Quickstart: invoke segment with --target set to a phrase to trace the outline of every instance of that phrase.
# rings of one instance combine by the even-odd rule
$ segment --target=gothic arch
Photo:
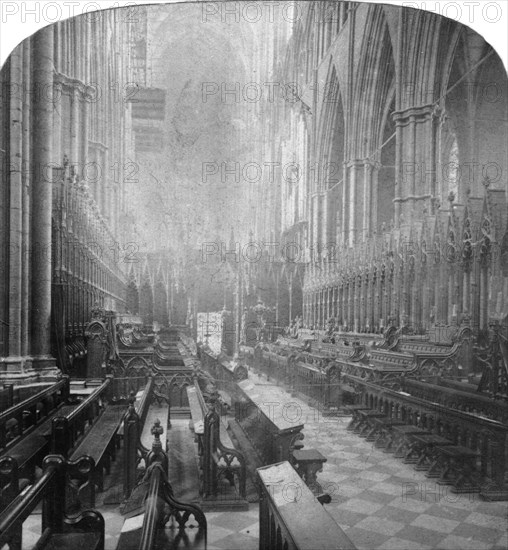
[[[322,92],[322,105],[320,121],[321,135],[319,160],[316,166],[315,176],[318,180],[319,189],[325,196],[324,216],[318,215],[318,222],[324,218],[324,227],[318,232],[328,247],[334,247],[337,241],[339,227],[342,222],[344,174],[345,140],[345,122],[343,100],[340,83],[335,65],[330,63],[328,78]],[[330,253],[329,249],[324,251]]]
[[[384,9],[380,6],[371,5],[369,9],[369,16],[361,48],[360,63],[355,81],[354,100],[350,106],[354,111],[352,122],[352,147],[348,158],[355,163],[355,174],[357,181],[364,183],[356,192],[366,196],[362,199],[367,203],[364,209],[362,222],[355,222],[356,229],[370,233],[388,225],[394,217],[394,199],[396,198],[395,175],[396,154],[395,125],[392,118],[396,106],[395,65],[392,40]]]

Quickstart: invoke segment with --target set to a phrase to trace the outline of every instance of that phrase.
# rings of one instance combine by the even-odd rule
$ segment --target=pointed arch
[[[321,228],[318,232],[325,245],[331,245],[336,243],[339,229],[342,222],[343,210],[344,163],[345,153],[345,119],[342,92],[336,68],[334,63],[330,63],[328,76],[323,95],[320,121],[321,133],[320,150],[316,176],[318,182],[319,190],[324,193],[324,216],[318,213],[318,223],[323,219],[325,227]]]

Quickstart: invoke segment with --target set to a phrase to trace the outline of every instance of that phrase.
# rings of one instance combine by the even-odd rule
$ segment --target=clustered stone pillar
[[[425,105],[420,107],[413,107],[394,113],[394,120],[396,127],[396,184],[395,211],[395,225],[398,226],[416,216],[421,217],[425,209],[430,212],[430,200],[435,191],[436,169],[435,148],[433,144],[433,128],[436,114],[432,106]],[[429,144],[428,139],[430,135],[432,138]]]
[[[32,201],[32,272],[31,276],[32,296],[32,347],[33,367],[43,373],[52,374],[55,368],[55,360],[50,355],[51,315],[51,252],[52,240],[51,236],[52,202],[52,141],[49,137],[53,131],[53,28],[49,26],[37,32],[33,38],[34,65],[33,84],[35,92],[33,130],[33,176]]]
[[[10,190],[9,233],[10,251],[9,258],[9,321],[8,350],[11,362],[21,362],[21,298],[20,285],[22,277],[22,227],[23,223],[22,146],[22,109],[23,103],[22,94],[13,92],[10,98],[10,116],[11,120],[9,150],[11,162],[10,167]],[[15,49],[11,56],[10,63],[11,80],[12,84],[22,83],[22,67],[23,45]]]

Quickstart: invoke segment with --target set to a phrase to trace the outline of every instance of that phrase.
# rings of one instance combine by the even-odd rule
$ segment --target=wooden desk
[[[432,465],[434,457],[434,450],[436,446],[452,445],[454,443],[438,435],[432,434],[412,434],[408,436],[412,441],[411,447],[405,457],[404,462],[407,463],[414,463],[415,470],[428,470]]]
[[[301,410],[293,408],[287,394],[279,388],[270,386],[256,386],[248,380],[238,383],[240,398],[235,401],[235,418],[238,423],[258,453],[262,463],[266,465],[285,460],[291,461],[295,442],[303,438],[302,432],[304,425],[301,421]]]
[[[378,411],[370,410],[360,410],[356,411],[360,418],[360,422],[353,431],[359,434],[362,438],[364,435],[368,438],[372,436],[373,431],[371,423],[372,420],[378,418],[383,418],[387,415]]]
[[[439,445],[435,448],[436,454],[435,466],[434,463],[426,475],[428,477],[439,477],[438,484],[452,484],[454,488],[454,492],[476,492],[480,490],[480,486],[478,482],[478,473],[476,467],[476,462],[478,458],[478,454],[470,449],[462,446],[451,445],[441,446]]]
[[[394,456],[398,458],[404,458],[411,447],[411,441],[410,436],[414,434],[431,434],[431,432],[416,426],[409,425],[405,426],[393,426],[392,430],[393,434],[393,441],[391,447],[386,447],[385,452],[394,452]]]
[[[404,426],[405,422],[401,420],[389,418],[383,417],[385,418],[373,418],[372,423],[375,428],[375,432],[377,432],[377,435],[374,439],[374,445],[379,448],[386,448],[390,446],[393,442],[394,438],[393,431],[393,426]]]
[[[346,429],[349,431],[354,431],[361,421],[362,417],[358,414],[360,410],[361,411],[370,410],[366,405],[359,404],[355,405],[347,405],[346,410],[350,411],[352,415],[352,418]]]
[[[296,471],[300,475],[307,485],[314,493],[318,494],[322,492],[321,487],[317,481],[317,473],[322,471],[323,465],[328,459],[315,449],[309,449],[305,450],[293,450],[293,457]]]
[[[354,545],[326,510],[318,501],[293,468],[287,461],[258,469],[260,492],[260,535],[259,546],[260,550],[269,550],[277,548],[286,548],[290,550],[355,550]]]

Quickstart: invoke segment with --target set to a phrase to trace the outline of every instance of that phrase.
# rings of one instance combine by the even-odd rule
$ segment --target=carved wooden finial
[[[129,403],[129,412],[133,412],[135,410],[135,406],[136,396],[135,392],[132,390],[129,395],[128,401]]]
[[[157,447],[158,449],[162,449],[162,446],[160,438],[163,433],[164,433],[164,429],[161,425],[161,421],[157,418],[155,422],[150,431],[153,436],[154,436],[154,440],[152,446],[152,450],[155,451]]]

